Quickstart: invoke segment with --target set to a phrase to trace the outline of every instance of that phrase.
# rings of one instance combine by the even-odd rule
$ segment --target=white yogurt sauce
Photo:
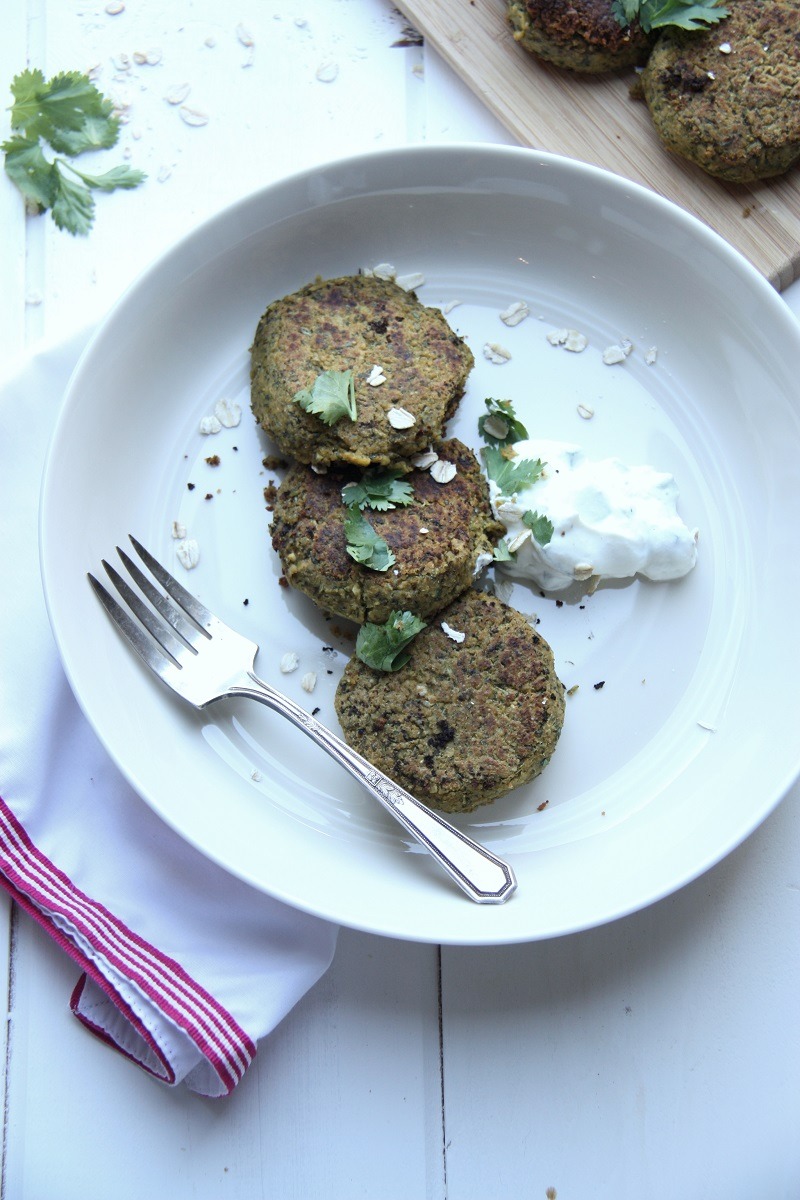
[[[616,458],[590,461],[578,447],[554,441],[530,440],[514,444],[517,459],[540,459],[546,466],[536,482],[512,496],[502,496],[494,482],[489,480],[491,502],[496,518],[506,526],[505,540],[515,557],[497,564],[511,576],[535,582],[546,591],[562,590],[578,580],[630,578],[638,574],[656,582],[678,578],[691,571],[696,562],[698,530],[690,530],[677,514],[678,489],[674,478],[649,466],[629,466]],[[540,547],[522,518],[528,509],[548,518],[555,528],[549,544]]]

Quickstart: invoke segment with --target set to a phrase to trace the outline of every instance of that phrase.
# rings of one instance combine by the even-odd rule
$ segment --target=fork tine
[[[211,611],[206,608],[165,569],[130,533],[129,538],[137,553],[156,579],[177,604],[196,621],[199,626],[207,630],[213,624],[219,620]]]
[[[86,573],[93,590],[110,618],[118,627],[126,639],[143,660],[155,673],[162,675],[171,662],[171,656],[161,649],[156,647],[140,625],[136,623],[107,590],[91,573]]]
[[[106,572],[124,601],[135,616],[161,647],[178,666],[188,653],[194,655],[197,651],[179,640],[172,629],[140,599],[129,585],[113,566],[103,559],[102,564]]]
[[[187,644],[197,649],[210,637],[206,630],[199,630],[195,622],[187,620],[184,614],[167,595],[158,590],[126,553],[118,546],[117,551],[126,568],[136,584],[153,606]]]

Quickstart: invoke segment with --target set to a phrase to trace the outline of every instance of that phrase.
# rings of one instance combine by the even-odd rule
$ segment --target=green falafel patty
[[[357,275],[328,280],[320,279],[270,305],[258,323],[251,351],[251,404],[254,415],[282,453],[301,462],[318,465],[346,463],[360,467],[400,464],[442,437],[445,425],[457,407],[474,361],[470,348],[451,328],[441,311],[423,305],[415,295],[392,282],[373,276]],[[295,400],[296,394],[313,389],[316,379],[326,371],[353,372],[356,410],[355,420],[346,414],[330,425]],[[384,381],[374,386],[374,367],[378,367]]]
[[[410,644],[410,661],[397,672],[376,671],[353,656],[345,669],[335,697],[336,711],[347,743],[428,806],[448,812],[468,812],[534,779],[545,768],[556,748],[564,720],[564,688],[556,674],[552,652],[546,641],[519,612],[492,596],[470,589],[444,610]]]

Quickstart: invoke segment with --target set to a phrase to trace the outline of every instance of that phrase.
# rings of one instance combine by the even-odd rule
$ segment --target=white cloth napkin
[[[237,880],[185,843],[136,795],[111,762],[80,711],[62,671],[46,615],[40,580],[37,536],[39,488],[47,445],[67,380],[87,337],[83,335],[30,357],[0,388],[0,488],[2,492],[0,547],[4,578],[0,643],[0,883],[81,968],[70,1003],[74,1013],[92,1031],[160,1079],[212,1097],[228,1094],[242,1077],[258,1045],[329,966],[335,947],[337,928],[273,900]]]

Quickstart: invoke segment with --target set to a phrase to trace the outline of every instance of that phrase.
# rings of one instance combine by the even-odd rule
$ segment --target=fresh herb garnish
[[[493,481],[502,495],[509,496],[535,483],[543,471],[544,465],[540,460],[521,459],[517,460],[506,458],[500,449],[489,446],[482,451],[489,479]]]
[[[0,146],[5,156],[5,171],[22,194],[30,208],[38,212],[50,211],[57,226],[75,235],[86,236],[94,221],[95,203],[92,192],[135,188],[147,177],[142,172],[122,164],[98,175],[78,168],[72,160],[83,153],[115,146],[119,135],[119,119],[113,112],[112,102],[103,96],[86,75],[75,72],[61,72],[48,81],[40,69],[27,69],[15,77],[10,86],[14,101],[10,111],[13,135]],[[45,145],[56,153],[52,159],[45,154]]]
[[[675,26],[688,30],[701,30],[713,25],[729,15],[729,10],[721,4],[719,0],[710,0],[706,3],[695,3],[691,0],[612,0],[612,12],[617,21],[622,27],[626,27],[637,18],[645,34],[666,26]]]
[[[358,507],[349,505],[345,518],[344,526],[347,544],[346,551],[349,556],[362,565],[378,572],[383,572],[393,565],[396,560],[384,539],[380,537]]]
[[[414,503],[413,490],[410,484],[402,479],[403,472],[398,470],[366,471],[360,481],[351,482],[342,487],[342,500],[348,506],[356,505],[361,510],[368,507],[379,511],[386,511],[399,506],[406,506]]]
[[[551,541],[554,531],[554,527],[551,521],[547,517],[532,510],[527,510],[522,517],[523,522],[531,531],[533,537],[539,546],[545,546]]]
[[[509,544],[506,538],[501,538],[494,549],[493,556],[493,561],[498,562],[502,562],[515,561],[515,553],[509,549]]]
[[[426,627],[424,622],[414,614],[408,611],[393,611],[386,622],[382,625],[367,623],[359,630],[356,642],[356,654],[359,660],[374,669],[386,672],[396,672],[409,661],[410,655],[404,651],[412,639]]]
[[[307,412],[317,416],[327,425],[331,426],[344,416],[348,416],[354,422],[357,415],[355,396],[354,372],[350,369],[345,371],[325,370],[317,376],[310,390],[301,388],[292,398]]]
[[[485,398],[487,413],[478,419],[479,434],[490,446],[499,447],[509,445],[516,441],[525,440],[528,436],[527,430],[517,418],[511,401]]]

